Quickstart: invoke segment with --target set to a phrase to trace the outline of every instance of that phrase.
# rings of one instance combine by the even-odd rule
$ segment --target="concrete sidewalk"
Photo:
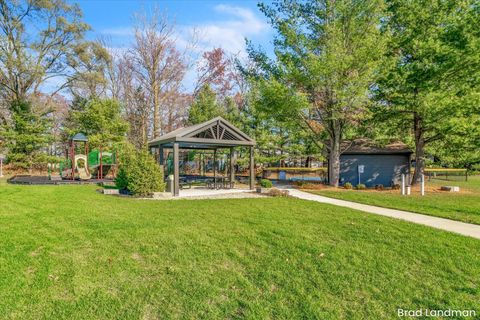
[[[424,225],[443,230],[448,231],[475,238],[480,239],[480,225],[470,224],[442,218],[425,215],[411,212],[385,208],[348,201],[330,198],[301,191],[297,189],[288,188],[289,192],[291,196],[301,199],[315,201],[358,210],[379,215],[390,217]]]

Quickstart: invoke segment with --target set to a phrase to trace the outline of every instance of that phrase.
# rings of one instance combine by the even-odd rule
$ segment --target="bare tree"
[[[193,100],[192,94],[181,93],[177,90],[167,93],[167,97],[165,100],[165,104],[166,108],[164,117],[165,121],[165,131],[168,132],[172,131],[184,125],[187,120],[188,116],[188,108]]]
[[[152,133],[153,137],[158,137],[162,133],[164,126],[164,122],[161,115],[164,114],[165,102],[171,92],[178,88],[185,75],[187,68],[187,62],[186,53],[179,51],[176,46],[176,41],[173,26],[168,20],[167,16],[163,14],[158,10],[154,10],[154,12],[151,16],[143,15],[137,15],[137,24],[135,27],[135,41],[133,49],[129,53],[129,58],[133,63],[132,67],[141,86],[148,94],[148,98],[151,105],[153,125]]]
[[[52,140],[47,149],[47,154],[50,156],[58,156],[62,154],[63,150],[63,138],[64,128],[68,114],[68,102],[66,98],[59,94],[49,95],[51,94],[38,93],[29,96],[29,99],[32,103],[34,113],[46,114],[51,121],[50,133],[52,136]]]
[[[125,117],[130,125],[130,129],[128,133],[128,139],[135,145],[140,148],[146,145],[151,129],[149,120],[150,116],[150,105],[148,92],[142,86],[140,81],[138,81],[133,62],[128,53],[116,58],[113,70],[111,72],[111,77],[115,79],[116,86],[111,88],[123,105]]]
[[[195,97],[202,87],[208,84],[217,94],[223,97],[227,96],[233,88],[233,84],[232,82],[234,75],[234,67],[230,58],[222,48],[213,48],[215,49],[203,53],[202,57],[199,61],[197,67],[197,79],[193,94]]]

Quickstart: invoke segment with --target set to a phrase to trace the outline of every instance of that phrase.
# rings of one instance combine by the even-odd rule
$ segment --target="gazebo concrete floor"
[[[209,189],[205,187],[193,187],[189,189],[182,189],[179,191],[179,195],[176,199],[196,199],[231,198],[242,198],[261,197],[261,195],[257,194],[254,190],[250,190],[247,188],[220,189]]]

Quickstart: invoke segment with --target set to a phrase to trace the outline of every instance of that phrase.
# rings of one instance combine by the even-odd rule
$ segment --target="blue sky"
[[[104,37],[108,38],[113,47],[124,48],[129,47],[132,42],[132,27],[134,23],[134,12],[150,12],[154,6],[167,13],[169,17],[175,24],[180,44],[189,41],[189,32],[195,28],[198,34],[198,51],[211,49],[215,47],[221,47],[228,52],[244,54],[245,46],[245,38],[252,40],[255,44],[260,45],[267,49],[271,48],[272,32],[263,15],[258,9],[256,1],[246,0],[240,1],[188,0],[164,1],[104,0],[73,1],[79,4],[84,14],[84,19],[94,30],[87,35],[92,39],[99,37]]]
[[[133,44],[133,27],[135,23],[135,13],[150,13],[155,7],[165,13],[174,25],[176,31],[177,45],[181,51],[190,48],[193,30],[196,34],[196,44],[191,56],[191,61],[197,61],[202,53],[213,48],[221,47],[228,53],[246,57],[245,44],[245,39],[251,40],[255,46],[260,46],[270,54],[272,50],[273,32],[264,16],[257,7],[258,0],[247,0],[235,1],[225,0],[221,1],[213,0],[172,0],[150,1],[122,0],[66,0],[80,5],[84,15],[84,21],[94,29],[86,36],[92,40],[100,38],[106,40],[110,50],[117,52],[128,49]],[[193,87],[196,79],[195,66],[188,71],[183,82],[183,91],[190,91]]]

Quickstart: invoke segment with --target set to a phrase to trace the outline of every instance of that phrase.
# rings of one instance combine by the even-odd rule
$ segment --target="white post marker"
[[[358,184],[361,184],[361,174],[364,173],[364,167],[366,166],[362,165],[358,165]]]
[[[406,195],[410,195],[411,193],[411,186],[407,186],[406,189]]]
[[[424,196],[425,194],[425,178],[423,173],[421,176],[421,195]]]
[[[401,194],[404,195],[405,195],[405,174],[402,174],[401,190]]]

